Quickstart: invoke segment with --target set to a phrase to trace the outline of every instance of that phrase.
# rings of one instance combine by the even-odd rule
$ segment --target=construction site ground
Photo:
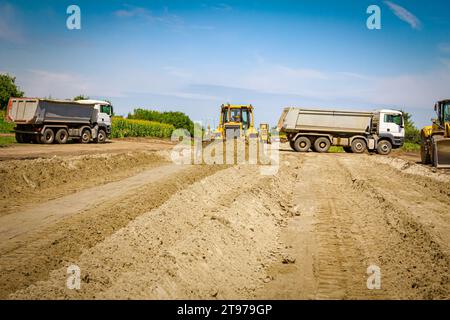
[[[279,170],[275,175],[262,175],[259,165],[177,165],[170,160],[169,154],[174,144],[169,141],[153,139],[117,140],[103,145],[16,145],[0,149],[0,299],[108,299],[112,298],[183,299],[450,299],[450,172],[420,165],[414,155],[395,153],[390,156],[338,153],[295,153],[285,144],[281,145]],[[79,267],[81,280],[80,289],[67,288],[68,267],[72,265]],[[380,269],[381,288],[369,289],[367,283],[373,265]]]

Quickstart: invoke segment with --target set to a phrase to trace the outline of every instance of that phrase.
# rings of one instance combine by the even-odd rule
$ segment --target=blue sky
[[[10,1],[0,0],[0,71],[16,75],[18,83],[28,96],[51,96],[55,98],[69,98],[82,93],[92,97],[112,100],[117,114],[125,114],[135,107],[144,107],[161,110],[182,110],[194,119],[216,125],[221,103],[252,103],[256,110],[256,121],[275,125],[284,106],[295,106],[355,109],[400,108],[412,113],[417,126],[428,124],[433,114],[432,106],[437,99],[450,98],[450,1],[373,1],[358,0],[350,1],[146,1]],[[67,30],[66,25],[66,9],[71,3],[81,7],[81,30]],[[366,28],[367,6],[375,4],[381,8],[381,30],[370,30]]]

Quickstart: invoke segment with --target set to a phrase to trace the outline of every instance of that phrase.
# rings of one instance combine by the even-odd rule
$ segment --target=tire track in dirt
[[[385,281],[385,285],[392,295],[398,298],[447,299],[450,295],[449,268],[450,267],[449,250],[450,225],[449,220],[450,205],[447,193],[441,191],[449,186],[443,181],[438,183],[429,178],[408,173],[404,173],[387,165],[381,164],[371,157],[366,157],[365,161],[357,161],[351,158],[340,159],[340,163],[353,181],[353,190],[367,195],[367,203],[371,203],[370,210],[371,214],[365,219],[370,219],[372,224],[379,224],[378,232],[367,239],[372,241],[369,247],[379,254],[378,262],[383,272],[384,278],[390,278],[389,282]],[[371,171],[379,174],[370,174]]]
[[[323,154],[310,153],[297,156],[303,159],[303,164],[298,168],[292,203],[296,215],[282,232],[288,233],[282,238],[285,251],[281,255],[287,254],[295,258],[295,264],[282,265],[280,260],[268,267],[274,280],[257,292],[256,298],[337,299],[444,299],[449,297],[448,246],[447,237],[450,233],[448,220],[448,201],[446,192],[441,192],[447,185],[421,177],[405,175],[396,170],[372,161],[367,155]],[[373,265],[381,267],[381,290],[369,290],[366,285],[368,276],[367,268]],[[412,211],[418,204],[422,205],[422,218]],[[426,212],[433,217],[424,220]],[[308,264],[313,264],[312,273]]]
[[[87,210],[71,216],[26,236],[26,238],[16,239],[3,243],[0,253],[0,297],[4,298],[12,292],[48,278],[51,270],[57,269],[75,259],[86,249],[93,247],[140,215],[163,204],[169,198],[191,184],[226,167],[227,166],[193,166],[172,174],[168,173],[157,182],[153,181],[137,189],[132,193],[126,193],[122,196],[107,201]]]

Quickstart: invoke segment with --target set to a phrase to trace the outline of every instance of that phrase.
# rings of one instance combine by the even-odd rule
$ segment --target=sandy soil
[[[109,153],[113,154],[137,151],[154,151],[172,148],[175,144],[167,139],[143,138],[128,138],[126,139],[113,139],[104,144],[88,143],[90,144],[68,143],[63,145],[55,144],[46,145],[40,144],[13,144],[0,149],[0,160],[25,159],[47,158],[57,156],[63,156],[86,155],[104,153]]]
[[[282,162],[277,174],[273,176],[261,175],[258,166],[241,165],[229,166],[175,166],[156,159],[157,166],[133,172],[95,191],[103,200],[97,201],[85,190],[42,203],[33,210],[29,208],[4,215],[2,221],[0,252],[0,297],[15,299],[69,298],[73,299],[134,298],[157,299],[178,298],[199,299],[203,298],[232,299],[262,298],[313,299],[450,299],[450,181],[448,172],[439,172],[403,159],[373,155],[297,153],[286,150],[281,152]],[[67,267],[74,264],[81,268],[81,290],[71,290],[66,287]],[[377,265],[381,271],[381,290],[367,290],[367,267]],[[84,205],[70,207],[75,198]],[[52,208],[53,214],[42,212],[47,205]],[[27,232],[13,233],[22,228]],[[43,214],[47,220],[42,224]]]

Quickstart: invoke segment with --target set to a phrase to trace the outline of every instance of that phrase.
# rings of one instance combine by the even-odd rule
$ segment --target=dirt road
[[[91,155],[91,154],[108,153],[114,154],[126,152],[141,151],[153,151],[172,148],[174,144],[169,140],[146,138],[129,138],[127,139],[115,139],[103,144],[98,144],[92,143],[88,144],[72,143],[68,143],[63,145],[55,144],[46,145],[40,144],[16,144],[0,149],[0,160],[27,159],[45,158],[57,156]]]
[[[446,172],[437,173],[414,163],[388,157],[347,154],[299,154],[285,150],[281,152],[281,165],[275,176],[261,175],[258,166],[245,165],[225,166],[192,165],[175,168],[160,155],[144,156],[140,171],[126,171],[127,175],[105,183],[98,192],[105,195],[110,182],[112,190],[125,190],[89,203],[89,192],[76,190],[70,195],[44,201],[35,209],[27,207],[20,201],[12,211],[3,215],[0,250],[0,297],[13,299],[30,298],[139,298],[154,299],[183,298],[252,299],[256,298],[321,299],[379,299],[383,298],[450,299],[450,175]],[[59,218],[49,218],[44,225],[31,217],[25,225],[27,232],[11,237],[23,217],[38,216],[46,205],[62,206]],[[72,291],[66,287],[68,265],[77,265],[81,272],[81,289]],[[367,270],[371,265],[380,268],[381,289],[367,289]],[[65,209],[72,199],[79,199],[84,205]],[[28,181],[35,184],[40,180],[36,177]],[[139,182],[129,189],[130,181]]]

